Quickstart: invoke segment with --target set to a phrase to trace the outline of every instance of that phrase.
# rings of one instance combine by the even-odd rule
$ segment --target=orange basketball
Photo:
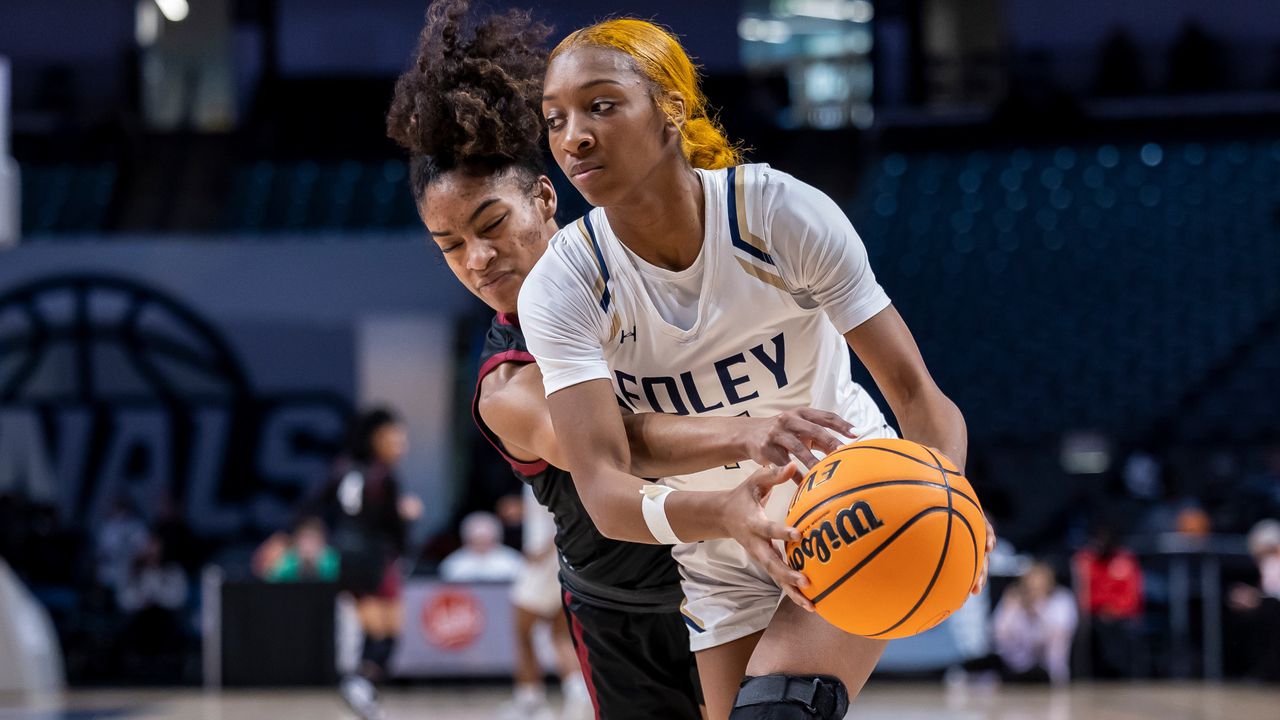
[[[872,638],[895,639],[920,633],[938,624],[964,603],[984,561],[986,526],[982,509],[970,484],[947,458],[917,443],[897,438],[853,442],[829,454],[808,474],[793,498],[786,522],[800,531],[801,541],[786,543],[786,556],[791,567],[803,573],[811,583],[803,590],[823,618],[847,632]]]

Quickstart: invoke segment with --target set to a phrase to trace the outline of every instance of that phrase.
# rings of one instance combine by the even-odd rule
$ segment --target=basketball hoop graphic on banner
[[[63,522],[93,528],[116,503],[127,502],[150,520],[168,506],[203,537],[233,536],[248,529],[275,529],[287,522],[291,508],[337,447],[350,411],[350,401],[325,387],[267,393],[255,387],[240,358],[221,330],[176,296],[136,280],[95,274],[53,275],[0,293],[0,491],[18,491],[57,508]]]

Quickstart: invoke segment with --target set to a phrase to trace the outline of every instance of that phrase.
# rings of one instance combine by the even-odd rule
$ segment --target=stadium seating
[[[1280,312],[1280,140],[1234,142],[1071,146],[888,155],[870,167],[850,216],[867,245],[878,276],[913,329],[936,378],[963,409],[975,437],[1040,439],[1069,428],[1097,428],[1123,438],[1136,438],[1189,409],[1197,416],[1173,424],[1189,438],[1210,436],[1219,431],[1277,427],[1280,410],[1259,385],[1258,373],[1243,368],[1230,380],[1234,357],[1275,375],[1280,342],[1268,322]],[[1223,390],[1208,390],[1220,375]]]
[[[30,165],[21,167],[22,229],[24,237],[37,239],[54,235],[79,234],[99,232],[103,230],[116,187],[117,173],[114,165],[102,163],[81,165],[66,164],[48,165]]]
[[[888,154],[869,165],[850,214],[870,253],[876,273],[912,328],[938,381],[965,411],[974,439],[1045,439],[1072,428],[1100,429],[1121,438],[1140,438],[1159,428],[1193,440],[1226,434],[1258,436],[1280,424],[1280,409],[1260,391],[1258,379],[1280,375],[1280,281],[1280,140],[1266,138],[1234,141],[1070,145]],[[410,229],[420,222],[406,187],[406,163],[394,161],[258,162],[235,166],[217,231],[246,236]],[[113,165],[23,167],[24,233],[31,238],[102,231],[118,180]]]
[[[407,164],[401,161],[394,160],[378,163],[349,161],[324,164],[308,161],[296,163],[260,162],[236,169],[223,218],[223,230],[235,233],[370,231],[409,228],[419,222],[407,185]]]

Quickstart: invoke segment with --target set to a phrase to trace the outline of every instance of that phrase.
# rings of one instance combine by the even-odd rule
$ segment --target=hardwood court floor
[[[849,720],[1275,720],[1280,717],[1280,687],[1178,683],[1092,685],[1082,683],[1061,691],[1010,687],[944,688],[937,684],[879,683],[874,680],[850,711]],[[72,691],[57,697],[26,697],[0,694],[0,720],[85,720],[101,718],[162,718],[172,720],[352,720],[334,694],[322,690],[290,691],[263,691],[132,690],[128,691]],[[507,690],[490,688],[445,689],[426,688],[388,691],[384,704],[389,720],[500,720],[499,707],[510,696]]]

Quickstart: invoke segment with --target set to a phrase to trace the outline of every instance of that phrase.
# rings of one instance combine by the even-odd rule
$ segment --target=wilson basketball
[[[986,526],[982,509],[970,484],[947,458],[914,442],[897,439],[880,439],[851,443],[831,453],[809,472],[792,500],[786,522],[801,532],[801,540],[786,544],[787,562],[811,581],[804,592],[824,619],[849,633],[889,640],[913,635],[935,626],[964,603],[984,563]]]

